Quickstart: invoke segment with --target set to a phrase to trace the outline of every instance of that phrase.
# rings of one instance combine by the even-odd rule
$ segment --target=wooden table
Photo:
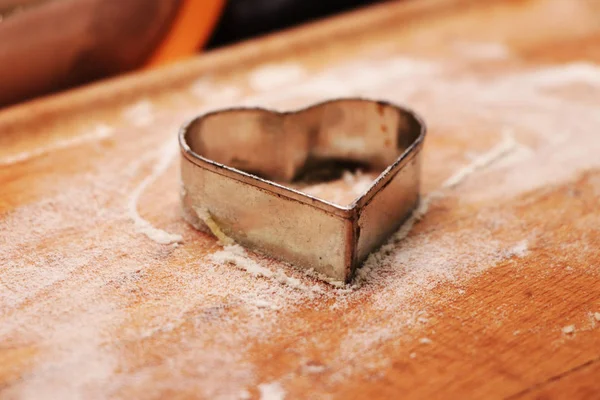
[[[208,54],[170,67],[136,74],[0,111],[0,398],[188,398],[596,398],[600,397],[600,34],[600,3],[592,0],[455,0],[419,0],[381,5]],[[372,259],[359,287],[338,289],[263,257],[249,255],[246,261],[299,280],[299,289],[218,261],[227,255],[213,237],[194,231],[180,218],[176,131],[182,122],[199,112],[243,103],[287,109],[338,96],[364,96],[404,103],[422,113],[428,124],[422,190],[431,200],[428,212],[406,237]],[[361,176],[343,181],[355,189]]]

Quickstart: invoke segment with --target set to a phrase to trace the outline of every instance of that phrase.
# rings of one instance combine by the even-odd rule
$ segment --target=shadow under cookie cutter
[[[412,111],[386,102],[351,98],[327,101],[295,112],[278,112],[257,108],[238,108],[212,112],[198,117],[183,126],[179,134],[181,152],[182,204],[185,219],[199,230],[218,233],[246,247],[303,268],[312,269],[333,279],[349,282],[355,271],[370,253],[382,244],[409,217],[419,201],[421,152],[426,130],[424,122]],[[313,165],[332,160],[360,163],[381,172],[368,189],[347,206],[338,205],[304,193],[287,185]]]

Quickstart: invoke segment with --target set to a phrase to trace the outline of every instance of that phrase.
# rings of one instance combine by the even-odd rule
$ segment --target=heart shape
[[[382,101],[352,98],[326,101],[295,112],[280,112],[257,108],[239,108],[212,112],[195,118],[181,129],[179,137],[182,154],[182,203],[185,219],[195,227],[206,232],[218,231],[244,246],[303,268],[312,269],[333,279],[350,282],[356,268],[401,225],[418,203],[420,182],[420,153],[425,135],[425,126],[419,117],[410,110]],[[331,160],[359,163],[381,172],[368,189],[346,207],[307,194],[288,185],[313,166]]]

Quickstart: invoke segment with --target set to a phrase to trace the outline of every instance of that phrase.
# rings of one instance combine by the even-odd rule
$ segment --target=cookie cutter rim
[[[341,234],[353,236],[345,239],[353,242],[346,246],[344,281],[349,282],[353,276],[354,272],[370,252],[378,248],[410,215],[420,200],[420,161],[418,157],[426,135],[426,126],[422,118],[410,109],[390,102],[358,97],[349,97],[330,100],[313,104],[307,107],[284,112],[262,107],[236,107],[216,110],[201,114],[191,119],[181,127],[178,135],[183,164],[184,160],[198,167],[214,173],[226,179],[232,179],[251,186],[276,196],[292,200],[334,216],[343,218],[351,223],[353,232]],[[345,101],[366,102],[395,109],[399,114],[409,118],[414,125],[411,130],[419,132],[396,159],[383,170],[365,191],[354,199],[351,203],[345,206],[328,201],[273,181],[225,164],[214,161],[193,151],[187,141],[186,136],[192,127],[206,117],[220,113],[242,111],[256,111],[277,114],[281,116],[300,113],[332,103]],[[369,251],[359,259],[358,252],[361,214],[367,207],[394,179],[414,159],[416,159],[416,181],[411,189],[415,198],[409,207],[404,206],[401,217],[395,221],[395,228],[374,246],[369,245]],[[182,175],[183,186],[182,201],[185,219],[197,229],[207,232],[207,230],[190,220],[183,201],[188,189]],[[298,263],[289,260],[283,255],[257,248],[253,244],[250,248],[283,261],[298,265]],[[309,266],[299,264],[303,267],[309,268]]]
[[[252,184],[263,189],[273,191],[280,195],[285,195],[290,198],[316,207],[339,216],[349,217],[359,208],[366,205],[406,162],[416,155],[426,136],[426,126],[422,118],[411,109],[386,101],[357,97],[350,97],[324,101],[297,110],[280,112],[263,107],[235,107],[216,110],[201,114],[191,119],[180,128],[178,138],[181,151],[185,158],[198,166],[206,168],[218,174]],[[357,197],[347,206],[340,205],[311,195],[298,190],[221,163],[211,160],[191,150],[186,140],[186,133],[193,124],[211,115],[226,112],[253,110],[285,115],[294,114],[330,103],[349,100],[371,102],[392,107],[403,113],[411,116],[419,125],[420,131],[418,136],[395,161],[383,170],[372,183],[367,190]]]

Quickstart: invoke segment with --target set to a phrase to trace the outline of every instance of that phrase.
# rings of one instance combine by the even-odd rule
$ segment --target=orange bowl
[[[169,63],[195,54],[197,50],[205,45],[217,23],[225,3],[225,0],[182,0],[179,8],[169,30],[148,60],[146,64],[147,67],[152,67]]]

